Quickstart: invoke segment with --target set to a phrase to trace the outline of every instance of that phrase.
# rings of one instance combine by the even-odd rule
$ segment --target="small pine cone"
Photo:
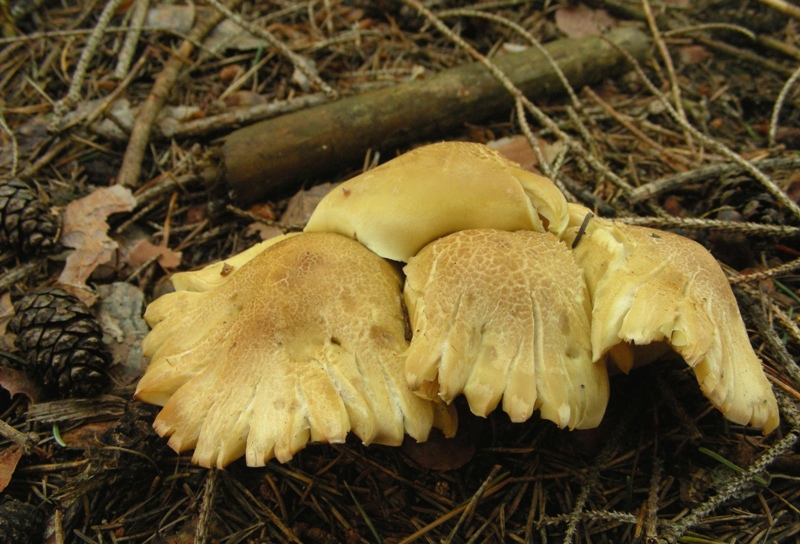
[[[7,329],[16,335],[15,344],[26,362],[26,370],[42,383],[48,394],[63,397],[84,397],[98,395],[108,382],[107,368],[111,361],[111,355],[102,340],[102,328],[87,306],[76,297],[59,288],[46,288],[27,295],[15,303],[16,314],[8,324]]]
[[[13,499],[4,502],[0,507],[0,541],[4,544],[38,544],[42,542],[44,530],[44,516],[41,510],[30,504]]]
[[[50,251],[55,245],[60,234],[61,224],[60,217],[54,213],[39,199],[34,191],[26,184],[18,180],[12,179],[0,185],[0,248],[15,250],[21,254],[40,254]]]

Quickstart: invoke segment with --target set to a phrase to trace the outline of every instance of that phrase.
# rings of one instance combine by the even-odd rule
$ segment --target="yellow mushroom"
[[[551,234],[526,231],[512,232],[485,229],[461,231],[430,243],[403,268],[407,278],[404,290],[413,336],[406,358],[406,375],[410,389],[427,398],[440,398],[448,403],[463,392],[474,414],[484,416],[494,410],[502,398],[503,408],[515,422],[526,421],[537,408],[543,417],[563,428],[592,428],[598,425],[604,414],[609,393],[607,372],[603,361],[592,363],[590,339],[590,302],[583,276],[566,245]]]
[[[444,142],[418,148],[345,182],[325,196],[314,211],[306,227],[305,232],[333,232],[354,238],[382,257],[404,262],[433,240],[452,233],[472,228],[493,228],[503,230],[530,230],[560,234],[567,225],[566,200],[551,180],[527,171],[488,147],[478,144],[462,142]]]
[[[164,406],[153,425],[160,436],[170,436],[169,445],[178,452],[194,448],[193,461],[203,466],[222,467],[245,454],[248,465],[259,466],[274,456],[283,463],[310,441],[343,442],[350,430],[365,443],[400,445],[405,432],[417,440],[424,441],[435,422],[450,434],[455,430],[452,415],[407,391],[400,354],[407,348],[399,275],[393,266],[351,239],[334,234],[318,233],[285,238],[251,257],[219,285],[204,291],[178,291],[159,298],[148,307],[145,318],[153,328],[142,346],[151,363],[135,392],[139,400]]]
[[[535,411],[564,428],[592,428],[601,421],[609,394],[605,360],[607,353],[627,370],[635,363],[630,346],[668,344],[693,368],[702,391],[729,420],[771,432],[778,424],[777,402],[751,346],[729,284],[713,257],[698,244],[674,234],[589,217],[587,208],[568,204],[551,181],[526,171],[482,145],[450,142],[422,147],[340,185],[322,200],[303,234],[281,236],[202,270],[172,276],[177,291],[152,302],[144,316],[153,328],[142,346],[151,362],[135,393],[140,400],[164,406],[153,425],[176,451],[195,450],[193,460],[200,465],[222,467],[244,455],[249,465],[262,465],[273,457],[285,462],[310,441],[342,442],[351,431],[365,443],[399,445],[405,433],[422,442],[434,425],[451,435],[455,426],[455,413],[443,406],[463,392],[473,412],[485,416],[500,404],[513,421],[526,421]],[[405,289],[400,272],[385,259],[407,262]],[[413,335],[408,343],[404,297]]]
[[[592,326],[591,339],[593,358],[598,360],[622,343],[639,346],[660,342],[666,343],[692,367],[702,392],[728,420],[770,432],[777,426],[779,419],[777,403],[759,360],[752,348],[734,296],[725,275],[712,255],[696,242],[675,234],[593,217],[585,222],[590,210],[570,203],[570,226],[563,235],[567,242],[574,245],[573,253],[584,273],[592,302]],[[621,356],[623,370],[628,370],[633,361]]]

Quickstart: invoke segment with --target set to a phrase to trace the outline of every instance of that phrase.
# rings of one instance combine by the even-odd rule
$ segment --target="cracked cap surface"
[[[284,463],[310,441],[342,442],[351,430],[365,443],[400,445],[405,432],[417,440],[425,440],[434,422],[452,434],[455,423],[450,414],[407,391],[399,354],[407,348],[399,275],[392,266],[353,240],[334,234],[301,234],[275,243],[238,268],[223,284],[202,292],[180,291],[160,297],[148,307],[145,317],[153,329],[144,342],[145,355],[153,359],[135,394],[142,401],[164,406],[153,425],[177,452],[194,449],[193,461],[203,466],[224,466],[245,454],[248,465],[259,466],[274,456]]]

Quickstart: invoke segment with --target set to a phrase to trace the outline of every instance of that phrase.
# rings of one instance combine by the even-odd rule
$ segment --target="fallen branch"
[[[359,95],[255,124],[226,136],[222,152],[226,176],[237,206],[247,206],[273,192],[290,188],[299,181],[323,177],[349,165],[361,163],[368,149],[391,150],[414,141],[437,138],[459,129],[466,123],[479,123],[513,107],[514,99],[482,65],[473,63],[445,71],[430,77]],[[558,40],[545,46],[572,85],[579,88],[608,77],[622,68],[621,55],[602,38],[593,37],[577,40]],[[533,49],[497,57],[493,62],[527,95],[539,98],[565,92],[555,72],[540,52]],[[611,33],[608,38],[635,57],[644,58],[650,48],[646,35],[630,26]]]

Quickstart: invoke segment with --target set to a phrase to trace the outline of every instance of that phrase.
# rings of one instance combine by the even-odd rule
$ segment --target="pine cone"
[[[13,499],[0,504],[0,542],[7,544],[37,544],[42,542],[44,529],[44,517],[42,511],[30,504]]]
[[[40,254],[51,250],[55,245],[60,233],[61,224],[60,217],[54,213],[39,199],[34,191],[27,184],[15,179],[0,184],[0,248],[15,250],[22,254]]]
[[[42,383],[47,394],[64,397],[83,397],[98,395],[109,381],[106,370],[111,361],[111,355],[102,340],[102,328],[87,306],[74,296],[59,288],[46,288],[27,295],[15,303],[16,314],[8,324],[7,329],[17,335],[15,343],[26,363],[26,370]]]

